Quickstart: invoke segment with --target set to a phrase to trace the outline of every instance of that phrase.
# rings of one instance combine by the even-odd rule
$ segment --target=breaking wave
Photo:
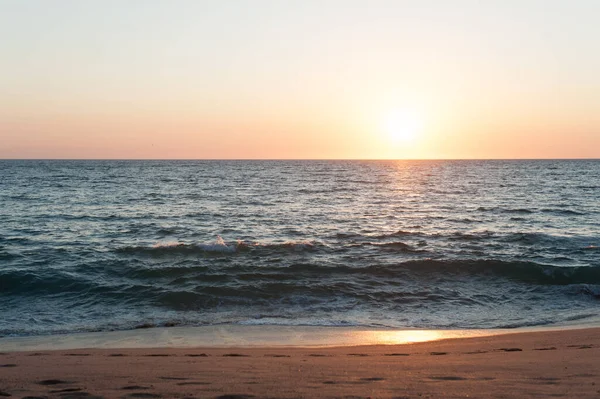
[[[248,242],[241,240],[235,242],[227,243],[219,236],[214,243],[207,243],[189,244],[177,242],[158,243],[149,247],[144,246],[126,247],[118,249],[115,252],[126,254],[134,254],[154,256],[166,256],[178,254],[183,255],[225,254],[230,254],[243,252],[264,250],[301,252],[302,251],[311,251],[322,245],[311,241],[289,241],[281,243],[270,243]]]

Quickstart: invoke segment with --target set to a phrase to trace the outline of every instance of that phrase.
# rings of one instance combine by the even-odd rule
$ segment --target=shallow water
[[[119,330],[145,326],[241,324],[442,328],[498,328],[586,322],[600,318],[600,161],[589,160],[557,161],[0,161],[0,335],[28,335],[78,331]]]

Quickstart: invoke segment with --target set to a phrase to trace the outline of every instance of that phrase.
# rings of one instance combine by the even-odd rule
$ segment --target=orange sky
[[[0,158],[302,159],[459,158],[600,158],[600,52],[594,51],[600,38],[599,3],[591,1],[508,1],[482,4],[474,1],[441,2],[365,1],[290,2],[262,1],[200,2],[134,1],[124,4],[112,0],[95,2],[27,0],[0,4],[0,49],[3,55],[0,78]],[[419,120],[417,125],[399,121],[393,130],[385,122],[397,113]]]

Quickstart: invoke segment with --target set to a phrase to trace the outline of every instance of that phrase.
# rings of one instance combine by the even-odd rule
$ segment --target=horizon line
[[[581,160],[600,160],[600,157],[582,157],[580,158],[0,158],[0,161],[538,161]]]

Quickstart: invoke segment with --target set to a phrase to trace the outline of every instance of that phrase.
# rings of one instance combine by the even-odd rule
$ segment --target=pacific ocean
[[[503,328],[594,323],[600,318],[600,160],[387,161],[4,161],[0,161],[0,336],[15,336],[132,329],[139,327],[221,325],[351,326],[442,329],[467,328]]]

